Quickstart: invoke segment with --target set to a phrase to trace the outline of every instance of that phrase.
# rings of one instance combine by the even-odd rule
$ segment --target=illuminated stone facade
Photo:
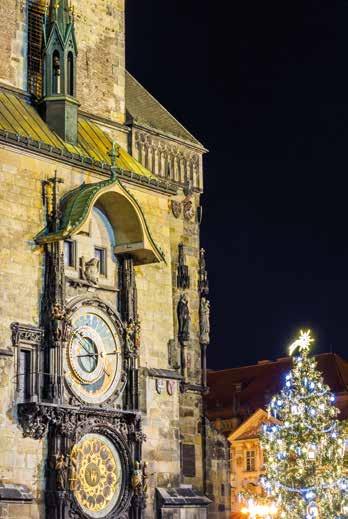
[[[240,512],[243,506],[238,497],[241,492],[249,492],[256,495],[261,495],[260,477],[263,473],[263,465],[264,463],[262,450],[260,447],[259,437],[262,424],[270,422],[266,412],[262,410],[258,410],[254,414],[232,433],[228,437],[230,444],[231,453],[230,457],[231,461],[231,507],[232,513],[236,513]]]
[[[80,103],[77,144],[64,143],[40,117],[40,77],[27,50],[35,48],[36,29],[43,24],[41,2],[10,0],[0,5],[0,215],[0,292],[0,491],[0,515],[1,519],[89,517],[152,517],[205,518],[209,501],[204,497],[207,478],[205,460],[207,449],[202,400],[205,388],[204,357],[208,340],[201,344],[202,298],[208,295],[202,284],[202,254],[200,250],[200,198],[203,188],[203,146],[169,115],[169,129],[151,129],[151,121],[135,121],[125,95],[124,0],[84,2],[76,0],[74,15],[66,2],[50,4],[46,22],[49,31],[66,6],[64,31],[75,30],[78,52],[76,75],[77,91],[62,102]],[[105,435],[105,444],[120,449],[121,483],[99,484],[109,464],[103,462],[98,469],[73,462],[74,444]],[[155,138],[167,142],[169,166],[158,167],[148,151],[146,161],[138,151],[144,126]],[[178,271],[180,250],[191,282],[181,286]],[[115,350],[107,350],[103,345],[109,326],[115,339]],[[102,392],[116,371],[113,395]],[[85,402],[77,388],[82,383],[92,395]],[[94,496],[91,488],[96,480],[105,498]],[[121,488],[117,503],[108,494],[111,488]],[[62,63],[53,60],[54,74],[60,75]],[[75,380],[66,375],[76,361]],[[106,360],[108,355],[117,355],[118,363]],[[81,312],[80,328],[76,323],[76,312]],[[81,491],[82,484],[89,485],[88,495]],[[48,103],[58,101],[58,91]],[[104,452],[98,441],[94,448]]]

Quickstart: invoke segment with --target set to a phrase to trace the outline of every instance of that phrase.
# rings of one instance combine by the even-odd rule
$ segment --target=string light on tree
[[[269,413],[280,422],[264,425],[261,441],[265,456],[265,477],[261,480],[266,493],[276,502],[280,519],[339,519],[348,518],[348,481],[344,474],[344,451],[345,447],[342,431],[336,418],[339,412],[333,404],[335,400],[328,386],[324,384],[321,374],[316,368],[316,360],[309,355],[313,339],[309,331],[301,331],[299,338],[290,345],[289,352],[293,357],[293,370],[286,375],[284,386],[280,394],[273,397],[269,407]]]

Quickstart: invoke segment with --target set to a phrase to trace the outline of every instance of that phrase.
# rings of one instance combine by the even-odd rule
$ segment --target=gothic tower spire
[[[65,34],[68,27],[73,21],[73,10],[71,4],[68,0],[50,0],[49,11],[49,19],[51,23],[57,22],[59,26],[60,30],[63,35]]]
[[[43,86],[44,90],[42,99],[43,115],[48,125],[61,137],[66,141],[75,144],[77,140],[77,124],[78,102],[76,98],[76,69],[77,47],[75,32],[74,13],[70,0],[50,0],[43,27],[44,38],[43,59]]]

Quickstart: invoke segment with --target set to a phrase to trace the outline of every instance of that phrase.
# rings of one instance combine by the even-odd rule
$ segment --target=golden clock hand
[[[89,354],[90,352],[86,347],[85,345],[90,346],[90,344],[86,341],[85,341],[83,336],[82,336],[77,332],[75,332],[76,338],[77,336],[78,341],[86,352]],[[82,342],[81,340],[82,338]]]

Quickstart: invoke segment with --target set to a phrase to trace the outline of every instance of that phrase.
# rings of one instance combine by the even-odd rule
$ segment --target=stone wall
[[[76,19],[76,33],[78,46],[77,97],[81,105],[80,109],[117,122],[123,124],[125,120],[125,11],[124,0],[95,0],[86,2],[85,0],[74,0]]]
[[[199,251],[199,228],[193,217],[189,223],[183,217],[175,218],[167,197],[138,190],[132,190],[143,210],[155,240],[165,253],[166,265],[160,264],[137,267],[136,274],[139,315],[142,326],[142,348],[140,362],[144,374],[146,368],[171,369],[168,343],[175,343],[176,359],[180,359],[180,346],[178,342],[177,304],[182,291],[177,289],[178,243],[184,243],[186,260],[190,272],[191,286],[186,292],[188,297],[191,316],[190,340],[185,350],[187,366],[187,379],[190,383],[199,385],[201,381],[199,331],[198,263]],[[179,382],[173,381],[174,395],[168,394],[167,384],[168,379],[163,378],[163,388],[161,394],[156,390],[156,378],[147,378],[143,381],[142,410],[146,412],[145,420],[148,438],[144,446],[144,458],[150,461],[149,472],[153,473],[151,488],[152,493],[156,486],[176,486],[180,483],[191,484],[195,487],[202,490],[203,465],[201,428],[202,408],[202,398],[199,393],[181,392]],[[182,444],[194,445],[196,457],[195,464],[195,477],[181,477],[180,456],[180,448]],[[149,519],[153,517],[154,509],[151,504],[147,511]],[[182,192],[178,200],[185,199]],[[195,206],[199,203],[198,197],[194,202]]]
[[[125,120],[125,13],[124,0],[95,0],[91,1],[75,0],[74,3],[78,48],[77,95],[83,111],[91,112],[95,115],[123,124]],[[27,52],[28,42],[27,19],[27,0],[7,0],[0,3],[0,46],[1,50],[0,71],[0,82],[25,90],[27,89]],[[43,0],[33,0],[40,4]]]
[[[213,424],[206,419],[206,482],[207,496],[213,501],[210,506],[208,515],[209,519],[215,519],[230,518],[231,514],[231,501],[230,478],[230,445],[225,436],[215,429]]]
[[[8,84],[21,89],[26,89],[26,71],[27,49],[27,24],[25,3],[24,0],[7,0],[0,3],[0,47],[1,51],[0,70],[0,82]]]
[[[42,254],[35,248],[32,238],[43,225],[41,190],[41,180],[54,171],[54,166],[20,153],[15,153],[0,147],[0,181],[1,185],[0,196],[0,290],[2,295],[0,299],[0,349],[8,350],[13,354],[10,324],[17,321],[34,325],[39,325],[39,310],[43,271]],[[5,519],[12,519],[20,517],[33,518],[43,518],[42,495],[44,476],[45,450],[45,442],[24,438],[17,423],[15,398],[14,357],[0,357],[0,482],[7,484],[20,484],[28,486],[35,500],[34,504],[24,504],[2,505]]]

